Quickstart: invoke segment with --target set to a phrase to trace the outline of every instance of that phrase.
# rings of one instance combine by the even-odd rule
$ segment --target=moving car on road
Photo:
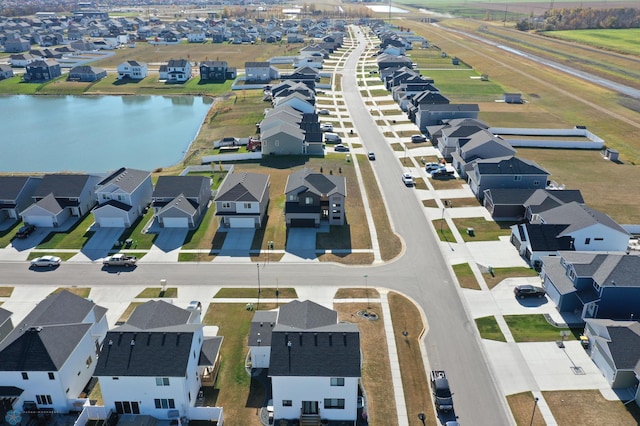
[[[31,261],[31,266],[36,267],[49,267],[51,268],[59,266],[61,263],[61,258],[55,256],[47,255],[40,257],[36,258]]]
[[[414,179],[412,175],[410,173],[406,172],[402,174],[402,179],[403,183],[407,186],[414,186]]]
[[[376,159],[375,154],[374,152],[368,152],[368,159],[372,161]]]
[[[529,297],[535,297],[540,298],[544,297],[546,293],[543,288],[530,285],[519,285],[514,288],[514,293],[517,298],[522,299]]]

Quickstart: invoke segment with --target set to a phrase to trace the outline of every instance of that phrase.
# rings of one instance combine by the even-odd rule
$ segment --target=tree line
[[[561,9],[551,9],[546,11],[541,17],[537,18],[531,16],[518,22],[516,28],[523,31],[534,30],[550,31],[557,30],[598,29],[609,29],[640,28],[640,9],[628,8],[595,9],[589,8],[575,8],[571,9],[563,8]]]

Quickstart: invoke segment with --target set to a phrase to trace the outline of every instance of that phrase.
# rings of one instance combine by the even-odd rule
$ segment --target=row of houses
[[[195,300],[185,309],[163,301],[149,301],[136,307],[125,322],[109,329],[105,308],[65,290],[43,299],[14,329],[10,312],[0,307],[0,416],[5,417],[12,412],[27,412],[34,418],[53,413],[81,412],[79,424],[85,424],[87,418],[108,420],[112,415],[150,416],[164,421],[213,420],[223,424],[223,407],[208,407],[203,396],[205,389],[214,386],[220,363],[220,349],[224,339],[202,323],[202,304]],[[273,311],[256,311],[252,322],[248,345],[253,369],[268,369],[271,380],[275,419],[323,419],[354,422],[357,417],[357,401],[361,371],[361,357],[358,325],[338,322],[337,312],[308,301],[292,301]],[[95,385],[100,385],[102,407],[88,400]]]

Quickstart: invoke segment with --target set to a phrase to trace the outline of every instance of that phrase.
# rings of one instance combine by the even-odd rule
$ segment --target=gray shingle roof
[[[215,201],[228,201],[232,202],[251,201],[260,201],[269,182],[269,175],[254,173],[248,173],[234,173],[227,176],[223,184],[220,188]]]
[[[209,181],[208,177],[200,176],[160,176],[157,181],[153,194],[153,197],[165,198],[168,197],[177,197],[178,195],[183,194],[189,198],[197,198],[204,183]]]
[[[125,192],[130,193],[134,190],[150,176],[150,172],[135,169],[125,168],[124,167],[117,170],[102,181],[97,185],[102,186],[109,184],[113,184],[120,188]]]
[[[328,196],[337,193],[346,196],[346,180],[343,176],[325,175],[306,168],[294,172],[289,175],[287,181],[285,189],[285,194],[296,190],[300,188],[306,188],[310,191],[320,195],[326,194]]]
[[[84,174],[46,174],[43,178],[40,184],[36,189],[33,197],[41,198],[52,193],[55,197],[74,198],[78,198],[82,195],[82,191],[86,185],[91,176]]]
[[[183,309],[163,301],[148,301],[141,305],[137,306],[127,321],[127,325],[135,327],[141,330],[151,330],[164,327],[178,325],[182,325],[190,323],[191,311]]]
[[[63,210],[63,208],[60,204],[56,199],[53,194],[48,194],[43,198],[36,203],[37,206],[53,214],[57,214]]]
[[[278,316],[278,311],[256,311],[252,320],[248,341],[248,346],[268,346],[271,344],[272,332]]]
[[[478,160],[475,166],[482,175],[549,175],[550,173],[532,161],[513,156],[505,158],[495,158]]]
[[[529,224],[525,224],[529,238],[531,247],[535,251],[548,251],[571,250],[573,249],[572,238],[569,236],[561,236],[562,232],[567,228],[567,225],[557,225]]]
[[[28,176],[0,176],[0,200],[15,200],[18,196],[20,192],[23,188],[29,178]]]
[[[198,365],[201,366],[213,366],[218,358],[220,350],[221,345],[223,341],[223,336],[214,336],[212,337],[204,337],[203,343],[200,354]]]
[[[545,223],[558,224],[569,224],[570,226],[565,230],[565,234],[569,234],[574,231],[588,227],[598,223],[617,231],[628,235],[628,232],[607,215],[603,213],[576,202],[571,202],[546,211],[539,214]]]
[[[11,317],[12,313],[12,312],[2,308],[1,306],[0,309],[0,325],[2,325],[4,323]]]
[[[608,326],[607,328],[611,340],[608,345],[613,360],[617,369],[622,370],[633,370],[640,359],[640,323],[636,322],[632,324],[625,323],[627,325],[615,326]]]

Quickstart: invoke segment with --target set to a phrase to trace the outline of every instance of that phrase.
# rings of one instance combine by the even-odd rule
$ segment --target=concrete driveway
[[[255,228],[228,228],[226,231],[226,237],[223,245],[219,253],[213,261],[223,262],[243,260],[250,262],[250,251],[255,232]],[[221,231],[225,231],[223,228]]]
[[[28,238],[22,239],[14,238],[6,248],[0,251],[0,260],[9,260],[13,261],[26,260],[31,250],[38,246],[53,229],[54,228],[37,228]]]
[[[290,261],[310,260],[317,261],[316,246],[316,234],[319,230],[316,228],[288,228],[287,241],[284,255],[281,261],[285,262]]]
[[[177,262],[179,252],[190,229],[176,228],[164,228],[159,231],[158,235],[149,251],[139,262],[145,263],[150,262]]]
[[[106,257],[123,232],[124,232],[124,228],[99,227],[95,226],[90,229],[95,232],[78,254],[72,257],[69,261],[94,261],[98,259]]]

